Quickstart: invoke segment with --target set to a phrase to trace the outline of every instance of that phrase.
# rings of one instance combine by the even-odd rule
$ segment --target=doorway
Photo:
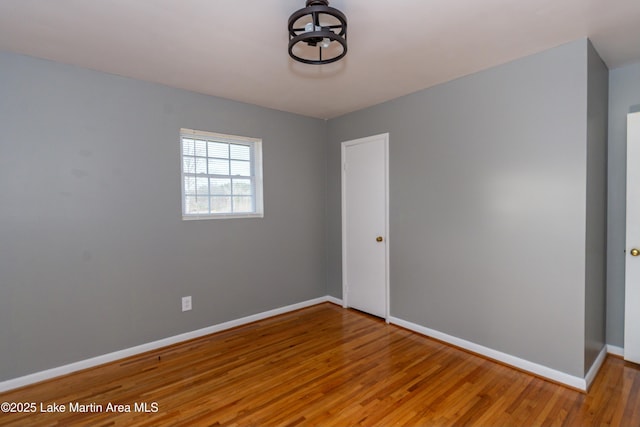
[[[627,119],[627,184],[626,229],[625,283],[624,359],[636,363],[640,363],[640,184],[640,112],[628,114]]]
[[[351,307],[388,320],[389,316],[389,244],[388,221],[389,201],[388,168],[388,149],[389,133],[343,142],[342,145],[342,259],[343,303],[345,307]]]

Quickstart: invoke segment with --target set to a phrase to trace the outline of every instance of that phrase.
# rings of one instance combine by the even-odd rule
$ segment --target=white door
[[[388,166],[388,133],[342,143],[342,242],[343,274],[343,302],[346,307],[351,307],[387,319],[388,315]]]
[[[627,129],[627,197],[626,220],[626,251],[625,274],[625,323],[624,346],[624,359],[632,362],[640,363],[640,223],[640,112],[628,114]]]

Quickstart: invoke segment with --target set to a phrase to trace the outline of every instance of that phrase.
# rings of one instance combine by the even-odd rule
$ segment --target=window
[[[263,217],[261,147],[261,140],[257,139],[185,129],[181,129],[182,185],[182,211],[184,220],[239,217]]]

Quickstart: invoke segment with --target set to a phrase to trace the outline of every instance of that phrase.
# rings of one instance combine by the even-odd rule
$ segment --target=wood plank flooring
[[[0,394],[0,402],[36,403],[36,413],[0,413],[0,426],[165,426],[559,426],[640,426],[640,368],[609,356],[588,394],[584,394],[487,360],[352,310],[326,303],[305,309],[9,392]],[[55,403],[66,412],[41,413]]]

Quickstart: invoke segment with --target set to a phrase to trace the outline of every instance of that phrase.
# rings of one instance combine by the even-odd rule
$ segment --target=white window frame
[[[198,220],[228,218],[264,218],[263,197],[262,158],[262,139],[254,138],[181,128],[180,131],[180,150],[181,182],[182,220]],[[185,161],[184,144],[184,138],[231,144],[243,145],[251,147],[251,156],[250,160],[251,168],[251,175],[253,194],[252,193],[254,211],[250,212],[229,212],[223,213],[191,214],[186,213],[186,197],[188,196],[185,183],[185,176],[195,176],[212,178],[227,178],[232,179],[241,175],[231,175],[231,170],[229,175],[224,175],[185,173],[184,168]],[[212,197],[209,192],[206,197]],[[207,159],[210,158],[207,151]]]

